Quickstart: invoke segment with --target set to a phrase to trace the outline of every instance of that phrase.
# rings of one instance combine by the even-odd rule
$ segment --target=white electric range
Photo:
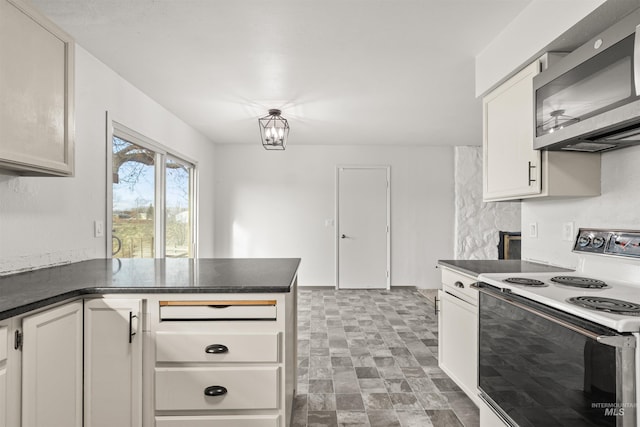
[[[480,274],[477,288],[480,292],[479,371],[479,386],[483,399],[510,425],[581,425],[640,426],[640,412],[637,408],[640,397],[640,272],[640,231],[580,229],[573,251],[584,255],[580,268],[574,272]]]

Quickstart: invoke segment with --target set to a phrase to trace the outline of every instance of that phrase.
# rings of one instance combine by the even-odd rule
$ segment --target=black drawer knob
[[[220,344],[213,344],[206,347],[205,352],[209,354],[214,354],[227,353],[229,348],[224,345]]]
[[[210,386],[206,388],[205,388],[204,392],[205,396],[219,396],[224,395],[227,393],[227,389],[225,387],[216,385],[214,386]]]

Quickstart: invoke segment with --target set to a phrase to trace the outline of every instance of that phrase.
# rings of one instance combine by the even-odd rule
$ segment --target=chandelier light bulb
[[[285,148],[289,131],[289,126],[288,121],[281,116],[281,111],[277,109],[270,109],[268,115],[258,119],[261,136],[262,144],[265,149],[270,150],[284,150]]]

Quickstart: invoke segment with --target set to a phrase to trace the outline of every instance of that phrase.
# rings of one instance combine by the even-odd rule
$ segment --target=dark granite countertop
[[[490,273],[522,273],[545,272],[565,272],[573,270],[520,260],[439,260],[438,265],[462,272],[470,275],[476,277],[481,274]]]
[[[266,259],[199,259],[171,258],[167,259],[96,259],[4,276],[0,276],[0,320],[4,319],[71,298],[91,294],[138,293],[289,293],[300,262],[300,258]]]

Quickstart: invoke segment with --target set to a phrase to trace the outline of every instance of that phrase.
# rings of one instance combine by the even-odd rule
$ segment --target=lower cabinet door
[[[155,427],[279,427],[279,415],[252,415],[240,416],[228,415],[226,416],[160,416],[155,418],[156,422]]]
[[[2,362],[0,362],[0,427],[7,427],[7,370],[6,366],[2,366]]]
[[[449,294],[441,291],[440,295],[441,325],[439,336],[441,348],[440,357],[441,368],[451,377],[476,404],[478,400],[477,381],[477,307],[476,307]]]
[[[156,368],[155,372],[156,388],[156,410],[224,410],[247,409],[279,409],[279,367],[197,368]]]
[[[8,326],[4,325],[0,321],[0,427],[7,427],[7,379],[8,375],[7,364],[8,334]]]
[[[83,351],[83,306],[80,300],[39,313],[24,318],[22,323],[24,336],[22,362],[22,427],[50,427],[54,426],[75,427],[82,427]]]
[[[86,300],[84,309],[85,319],[84,343],[85,355],[85,427],[138,427],[142,425],[142,333],[138,332],[142,303],[140,299],[117,299],[99,298]]]

